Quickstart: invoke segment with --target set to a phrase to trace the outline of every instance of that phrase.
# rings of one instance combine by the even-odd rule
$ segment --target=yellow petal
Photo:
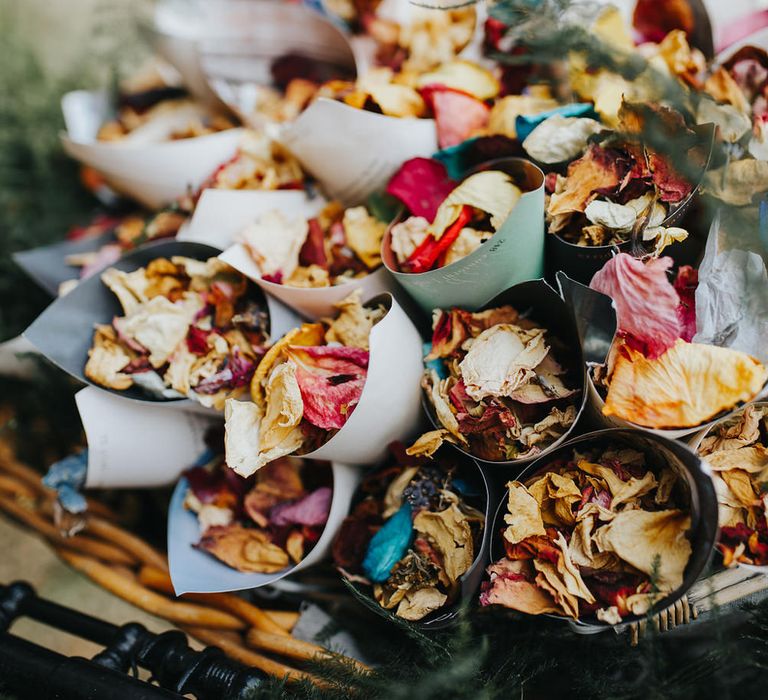
[[[434,84],[439,84],[465,92],[483,101],[490,99],[498,95],[500,88],[499,82],[490,71],[475,63],[465,60],[459,59],[441,64],[436,70],[422,74],[418,81],[418,87]]]
[[[753,399],[765,384],[768,372],[759,361],[744,353],[726,348],[685,342],[679,339],[672,348],[655,360],[648,360],[640,353],[625,346],[619,351],[603,411],[604,415],[613,416],[650,428],[677,428],[694,427],[710,419],[722,411]]]
[[[543,522],[539,504],[524,485],[515,481],[507,484],[508,492],[508,513],[503,517],[508,526],[504,531],[504,539],[514,545],[530,536],[546,534]]]
[[[343,226],[348,245],[369,269],[373,269],[381,265],[381,257],[380,252],[382,239],[386,231],[387,225],[383,222],[370,215],[364,205],[345,210],[343,221]]]
[[[441,447],[444,442],[456,443],[456,438],[447,430],[441,429],[428,432],[420,436],[406,451],[409,456],[420,457],[430,457]]]
[[[539,114],[559,107],[556,99],[536,97],[529,95],[509,95],[495,101],[490,111],[488,124],[486,128],[487,134],[501,134],[513,138],[517,138],[516,125],[517,116],[527,116]]]
[[[491,225],[495,231],[502,225],[523,193],[512,181],[509,175],[503,172],[490,170],[477,173],[469,177],[456,187],[440,205],[431,228],[433,234],[438,240],[443,233],[457,218],[464,205],[469,205],[491,215]]]
[[[471,529],[466,518],[456,505],[452,503],[450,507],[438,512],[431,512],[423,509],[415,518],[413,524],[416,531],[428,539],[442,556],[444,570],[451,584],[455,583],[470,567],[474,559],[474,547]]]
[[[686,534],[691,525],[691,516],[679,510],[649,511],[636,509],[619,512],[611,522],[597,530],[593,538],[600,552],[613,552],[623,560],[649,576],[656,575],[656,582],[659,588],[666,591],[674,590],[682,584],[684,570],[691,555],[691,546]]]
[[[270,375],[266,388],[266,411],[259,428],[259,451],[269,451],[282,443],[293,429],[299,425],[303,416],[303,402],[295,374],[295,364],[287,362],[277,366]]]
[[[267,352],[259,363],[251,381],[250,390],[252,399],[257,406],[262,409],[264,393],[263,384],[269,374],[285,348],[289,345],[296,345],[311,346],[323,344],[325,337],[325,332],[322,324],[316,323],[312,324],[306,323],[301,326],[290,331],[273,345]]]
[[[368,94],[379,106],[383,114],[394,117],[422,117],[426,111],[426,105],[420,94],[414,89],[405,85],[393,84],[386,85],[372,85],[368,87]]]

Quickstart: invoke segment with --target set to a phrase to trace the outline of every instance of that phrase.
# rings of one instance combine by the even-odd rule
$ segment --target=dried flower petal
[[[385,581],[389,576],[392,569],[405,553],[413,537],[413,531],[410,505],[406,502],[392,517],[388,519],[370,541],[362,566],[369,580],[376,582]]]
[[[494,230],[498,230],[507,218],[523,193],[513,182],[509,175],[500,171],[489,170],[473,174],[452,191],[439,206],[430,230],[437,240],[457,220],[464,206],[470,206],[487,213],[491,216],[491,225]]]
[[[415,158],[405,162],[391,178],[387,186],[387,192],[400,200],[415,217],[423,217],[431,223],[434,219],[438,208],[445,198],[449,195],[456,185],[448,176],[445,166],[439,161],[427,158]]]
[[[315,426],[328,430],[341,428],[359,401],[366,380],[369,352],[358,348],[338,346],[290,346],[284,350],[289,361],[295,365],[296,378],[304,403],[304,418]]]
[[[300,217],[290,219],[277,209],[263,215],[240,234],[240,239],[259,268],[262,276],[274,276],[280,274],[284,280],[291,277],[299,263],[299,253],[305,242],[309,229],[307,221]]]
[[[657,359],[649,360],[626,345],[620,350],[611,379],[603,412],[649,428],[675,428],[694,427],[710,419],[722,411],[751,400],[758,394],[768,377],[768,370],[757,360],[743,353],[726,348],[690,343],[679,340],[673,347]]]
[[[686,535],[691,525],[690,515],[678,510],[668,510],[651,512],[639,509],[621,511],[611,522],[597,530],[594,536],[594,540],[600,552],[614,552],[622,559],[649,576],[656,575],[656,585],[662,590],[670,591],[682,586],[684,570],[691,555],[691,545]]]
[[[520,327],[510,324],[499,324],[484,331],[473,341],[459,367],[468,395],[478,401],[487,396],[508,396],[525,383],[534,375],[533,369],[540,364],[550,349],[545,342],[545,332],[542,328],[525,331]]]
[[[270,511],[270,519],[271,523],[278,526],[297,525],[312,527],[323,527],[327,521],[331,506],[332,490],[328,487],[321,487],[308,494],[296,502],[278,505]]]
[[[681,333],[678,317],[679,296],[665,274],[672,264],[672,258],[652,259],[644,262],[625,253],[619,253],[606,263],[602,269],[593,277],[590,287],[613,298],[617,311],[619,331],[632,337],[636,344],[643,348],[646,355],[652,359],[658,357],[674,345]]]
[[[429,85],[422,88],[421,92],[434,113],[438,137],[438,144],[441,149],[456,145],[461,143],[484,127],[488,123],[489,109],[486,104],[469,94],[440,85]]]
[[[524,140],[522,146],[531,158],[545,164],[554,164],[569,161],[579,156],[586,150],[588,143],[588,138],[602,129],[602,125],[596,120],[585,118],[569,117],[556,114],[541,122]]]
[[[201,539],[197,547],[211,554],[229,566],[243,572],[272,573],[280,571],[289,565],[289,558],[287,553],[279,547],[271,543],[265,533],[253,528],[246,528],[236,525],[231,525],[226,527],[216,527],[208,529]]]
[[[546,534],[540,510],[540,505],[524,485],[516,481],[507,483],[508,493],[508,511],[504,518],[507,525],[503,535],[505,540],[512,544],[516,544],[532,536]]]

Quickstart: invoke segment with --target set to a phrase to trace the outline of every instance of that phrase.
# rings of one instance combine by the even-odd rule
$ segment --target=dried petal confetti
[[[768,371],[759,361],[739,351],[678,340],[673,347],[656,359],[648,359],[630,347],[624,346],[618,351],[603,412],[649,428],[684,428],[697,426],[715,417],[718,413],[754,399],[768,379]]]
[[[136,386],[156,398],[178,398],[185,395],[205,405],[221,410],[227,397],[239,395],[249,383],[268,339],[266,313],[253,299],[249,300],[247,279],[216,258],[205,261],[179,257],[173,259],[155,258],[144,268],[126,272],[110,268],[102,274],[102,280],[118,297],[125,311],[125,316],[113,318],[112,327],[102,326],[97,329],[84,374],[99,385],[120,390]]]
[[[550,613],[585,621],[594,615],[596,619],[611,625],[622,623],[627,615],[644,615],[656,601],[680,587],[692,550],[689,535],[691,524],[687,500],[677,502],[674,498],[685,498],[685,492],[674,488],[678,475],[670,469],[660,474],[649,467],[646,454],[604,441],[594,446],[581,445],[536,472],[523,482],[510,482],[502,541],[506,556],[487,568],[489,579],[482,584],[481,605],[499,605],[530,614]],[[665,493],[659,497],[663,481]]]
[[[460,583],[475,561],[485,523],[483,514],[475,508],[481,503],[476,490],[479,485],[472,470],[457,464],[455,455],[446,451],[434,452],[432,458],[407,456],[415,451],[394,443],[391,448],[395,461],[368,474],[359,488],[357,501],[342,527],[333,548],[335,562],[345,576],[363,586],[372,585],[371,595],[383,608],[408,621],[421,620],[457,600]]]
[[[359,290],[337,305],[340,311],[336,319],[325,319],[322,323],[306,324],[290,331],[267,351],[253,373],[250,385],[250,401],[227,401],[225,408],[225,452],[228,466],[243,476],[249,476],[275,459],[295,453],[308,454],[328,441],[338,430],[342,429],[359,402],[366,382],[369,358],[368,348],[370,331],[386,314],[385,307],[374,304],[361,306]]]
[[[358,402],[365,382],[368,363],[368,352],[358,348],[330,346],[289,346],[285,351],[287,363],[295,368],[296,380],[304,400],[303,416],[311,424],[323,429],[338,429],[342,427]],[[268,393],[266,402],[269,406],[270,398]]]
[[[592,279],[590,287],[611,297],[616,305],[619,332],[630,337],[633,345],[639,348],[651,359],[658,357],[672,347],[683,331],[678,316],[680,297],[666,275],[673,261],[668,257],[643,261],[625,253],[619,253],[608,261]]]
[[[527,136],[522,145],[525,150],[533,159],[545,164],[554,164],[569,161],[581,155],[587,148],[589,136],[599,132],[603,127],[599,122],[592,119],[573,117],[566,117],[556,114],[543,121]]]
[[[557,361],[563,357],[561,343],[529,318],[523,319],[513,307],[506,306],[475,313],[456,308],[434,312],[432,344],[426,358],[429,364],[422,379],[422,386],[434,410],[437,421],[458,442],[476,456],[489,461],[507,461],[537,454],[565,433],[576,420],[576,402],[580,394],[574,369]],[[443,370],[442,375],[436,370],[435,360]]]
[[[766,432],[768,409],[765,403],[750,404],[734,415],[715,424],[702,440],[697,450],[715,472],[715,479],[719,508],[719,519],[720,529],[718,547],[723,556],[724,566],[734,566],[739,563],[761,566],[768,566],[768,517],[766,513],[768,501],[765,497],[765,489],[768,482],[768,436]]]
[[[215,557],[228,566],[243,572],[274,573],[302,560],[312,548],[327,522],[333,492],[330,486],[331,472],[328,464],[287,458],[278,459],[262,469],[251,479],[244,479],[232,473],[218,456],[208,465],[190,470],[185,475],[191,485],[184,505],[197,515],[202,535],[197,547]],[[311,484],[321,484],[308,492],[304,486],[311,471]]]

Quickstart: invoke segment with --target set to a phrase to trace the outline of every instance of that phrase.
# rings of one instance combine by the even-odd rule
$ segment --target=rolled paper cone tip
[[[283,129],[280,139],[298,159],[305,169],[316,177],[326,192],[346,205],[353,206],[361,203],[373,192],[384,187],[389,178],[405,160],[418,156],[427,157],[437,150],[435,120],[427,119],[391,117],[353,108],[345,104],[324,97],[314,102],[291,124]]]
[[[218,421],[214,418],[191,412],[172,410],[154,403],[128,400],[94,387],[87,387],[76,394],[75,399],[89,446],[85,488],[121,488],[161,486],[174,482],[182,472],[192,464],[205,449],[205,432]],[[141,440],[136,440],[136,435],[141,435]]]

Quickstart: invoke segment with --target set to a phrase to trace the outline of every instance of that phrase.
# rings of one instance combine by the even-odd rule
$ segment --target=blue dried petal
[[[459,144],[442,149],[431,156],[442,163],[446,168],[448,175],[451,179],[458,180],[465,174],[469,164],[469,157],[479,137],[475,137],[466,140]]]
[[[87,502],[83,494],[68,484],[62,484],[57,490],[58,500],[64,510],[72,514],[80,514],[86,512],[88,508]]]
[[[61,485],[66,484],[78,489],[84,485],[86,476],[88,457],[88,450],[85,449],[78,454],[70,455],[63,459],[51,465],[47,473],[42,479],[43,484],[48,487],[54,489],[58,489]]]
[[[370,542],[362,566],[367,578],[373,582],[382,582],[387,580],[393,567],[405,554],[412,540],[413,530],[410,504],[405,503],[382,527],[373,537]]]
[[[575,103],[566,105],[534,115],[527,116],[521,115],[517,116],[515,126],[518,138],[521,142],[525,140],[536,127],[548,118],[555,115],[559,115],[565,117],[575,117],[590,118],[599,121],[599,117],[595,111],[594,106],[590,103]]]
[[[448,371],[445,365],[444,360],[440,358],[435,358],[437,359],[427,361],[425,360],[424,364],[427,369],[433,369],[437,374],[440,379],[444,379],[448,377]],[[423,357],[426,357],[431,352],[432,346],[431,341],[429,342],[423,343]]]
[[[85,498],[79,492],[85,483],[88,459],[88,450],[86,449],[77,454],[71,455],[51,465],[48,472],[41,480],[44,485],[57,491],[59,502],[66,511],[75,514],[85,512],[87,505]]]

